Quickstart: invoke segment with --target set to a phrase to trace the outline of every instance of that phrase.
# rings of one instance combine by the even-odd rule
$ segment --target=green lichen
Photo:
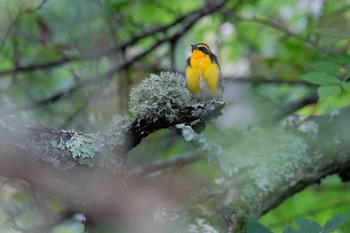
[[[51,146],[55,148],[61,149],[61,150],[66,148],[65,144],[61,138],[60,138],[58,143],[56,140],[52,139],[50,142]]]
[[[117,115],[113,117],[112,121],[108,124],[106,128],[102,133],[102,137],[107,145],[108,145],[112,148],[119,145],[123,145],[126,139],[127,132],[130,128],[132,123],[132,120],[127,116],[125,116]]]
[[[176,128],[181,129],[183,139],[186,141],[190,142],[193,141],[198,141],[198,143],[201,143],[201,139],[202,140],[204,139],[202,135],[199,135],[196,133],[194,131],[190,126],[183,124],[180,124],[176,125]]]
[[[73,158],[93,158],[97,154],[109,154],[105,152],[111,151],[117,147],[123,145],[126,139],[126,135],[131,126],[132,121],[129,117],[125,116],[121,116],[117,115],[112,120],[107,126],[105,130],[101,132],[90,134],[85,134],[81,132],[73,131],[62,131],[62,133],[68,133],[72,135],[69,140],[65,141],[61,138],[51,140],[50,143],[53,148],[57,148],[61,150],[68,149],[72,155]]]
[[[310,165],[311,159],[308,154],[309,150],[309,146],[302,136],[279,127],[271,129],[265,129],[256,127],[248,132],[244,133],[244,140],[233,147],[227,154],[228,158],[217,158],[223,161],[219,163],[224,165],[224,161],[237,161],[233,168],[226,167],[222,172],[229,177],[238,172],[244,174],[245,179],[240,189],[240,199],[243,200],[252,211],[257,209],[262,198],[276,191],[295,178],[299,170]],[[236,157],[240,157],[239,161]],[[233,170],[237,171],[234,174]]]
[[[149,122],[154,122],[162,117],[166,117],[171,122],[175,119],[176,113],[190,103],[192,97],[186,87],[184,79],[180,74],[169,72],[161,72],[160,75],[151,74],[149,78],[143,80],[137,88],[133,88],[130,95],[129,108],[132,114],[136,117],[145,119]]]
[[[260,165],[251,170],[251,177],[255,182],[256,185],[263,191],[267,191],[271,192],[277,187],[293,178],[296,174],[297,170],[302,166],[310,162],[310,159],[307,152],[309,148],[308,144],[301,138],[293,134],[281,134],[279,135],[273,135],[276,137],[272,137],[270,143],[275,143],[261,156],[266,156],[261,159]]]
[[[303,122],[301,125],[300,123],[297,129],[306,136],[310,139],[314,140],[317,139],[319,134],[318,135],[319,129],[319,124],[316,122],[311,120],[307,120],[309,121]]]
[[[258,128],[246,135],[250,147],[240,148],[242,150],[237,153],[244,154],[245,162],[244,167],[249,167],[248,174],[249,178],[252,180],[254,185],[263,193],[274,191],[276,188],[295,177],[298,170],[310,162],[310,158],[308,155],[309,146],[303,138],[291,132],[289,132],[281,128],[277,128],[270,130]]]
[[[183,125],[178,125],[177,128],[181,129],[183,137],[187,141],[192,142],[200,151],[207,155],[208,160],[217,165],[221,170],[223,175],[227,178],[233,177],[236,174],[241,171],[247,172],[247,176],[250,181],[249,185],[253,185],[248,190],[255,186],[260,194],[271,192],[281,185],[293,178],[301,167],[310,163],[310,158],[308,155],[309,146],[303,137],[279,127],[272,129],[264,129],[256,127],[249,131],[244,133],[244,140],[236,144],[229,150],[225,150],[220,146],[208,140],[202,135],[196,134],[189,126]]]
[[[307,117],[297,116],[290,116],[282,123],[286,128],[290,128],[298,130],[295,132],[304,136],[303,137],[309,140],[313,141],[317,140],[317,139],[319,135],[319,123],[310,119],[305,118]]]
[[[85,134],[81,132],[78,132],[70,131],[71,137],[69,140],[65,141],[61,138],[57,139],[59,140],[54,139],[50,141],[50,143],[51,147],[60,149],[61,150],[69,150],[72,155],[73,158],[90,158],[94,157],[96,153],[101,153],[105,152],[104,145],[101,140],[99,133],[93,134]]]
[[[263,192],[260,192],[260,191],[254,184],[246,183],[240,191],[241,192],[240,197],[240,198],[245,204],[245,206],[251,210],[256,210],[261,203],[261,199],[263,195]]]
[[[192,127],[184,124],[179,124],[175,126],[181,130],[183,139],[193,144],[197,147],[199,152],[207,157],[208,161],[216,165],[222,170],[225,175],[230,177],[237,173],[239,168],[237,165],[242,159],[234,154],[229,155],[221,146],[209,140],[202,134],[198,134],[193,131]]]
[[[202,135],[196,134],[189,126],[183,125],[177,125],[177,128],[181,129],[183,138],[196,146],[200,152],[207,155],[208,160],[219,167],[222,172],[222,179],[229,180],[236,176],[241,177],[237,184],[241,194],[230,201],[240,200],[248,206],[251,213],[258,209],[262,199],[276,191],[293,180],[297,175],[299,170],[307,168],[311,163],[309,140],[318,134],[318,123],[309,122],[302,126],[299,124],[290,128],[283,125],[273,128],[266,128],[254,127],[247,131],[242,133],[242,137],[230,147],[225,149],[207,139]]]
[[[213,227],[204,219],[200,218],[196,218],[196,220],[194,224],[189,224],[188,227],[188,232],[195,233],[216,233],[220,232],[218,231]]]
[[[99,134],[87,134],[79,133],[80,132],[73,134],[73,135],[65,144],[65,148],[69,150],[71,153],[73,158],[93,158],[97,152],[101,153],[105,152],[105,150],[99,136]]]

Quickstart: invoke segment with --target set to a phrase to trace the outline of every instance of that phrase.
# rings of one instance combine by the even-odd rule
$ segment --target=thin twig
[[[145,165],[131,172],[131,175],[132,179],[137,179],[158,172],[163,171],[163,170],[175,167],[188,165],[194,163],[203,159],[204,158],[202,155],[196,154],[192,154],[185,156],[173,157],[165,161],[160,161]]]
[[[5,42],[10,34],[13,28],[18,22],[20,18],[21,17],[25,14],[36,11],[41,9],[48,0],[42,0],[42,2],[37,6],[31,9],[29,9],[22,11],[24,4],[21,5],[19,9],[18,13],[15,18],[14,18],[9,26],[6,31],[3,38],[1,39],[0,46],[0,51],[2,50],[5,43]],[[1,71],[0,74],[1,76]]]
[[[5,33],[3,38],[1,39],[0,46],[0,53],[3,48],[5,44],[5,42],[10,34],[13,28],[17,23],[20,17],[22,16],[23,12],[22,13],[23,4],[22,4],[19,9],[18,13],[12,21],[11,19],[11,22]],[[11,17],[10,12],[8,12],[10,19]]]
[[[107,49],[92,53],[74,56],[65,56],[58,60],[45,63],[33,64],[28,65],[0,71],[0,76],[21,72],[26,72],[41,69],[41,70],[50,68],[62,65],[69,62],[83,60],[95,59],[113,54],[118,51],[123,51],[128,47],[145,38],[149,36],[153,36],[158,33],[163,33],[161,34],[166,35],[168,30],[177,25],[183,23],[184,27],[172,36],[165,36],[160,40],[155,42],[154,46],[149,47],[152,50],[146,49],[145,52],[147,53],[140,53],[141,56],[137,56],[134,58],[141,58],[160,45],[166,41],[173,39],[173,40],[180,37],[188,31],[200,18],[213,12],[224,5],[228,0],[222,0],[209,3],[200,8],[180,17],[173,22],[167,25],[159,27],[134,37],[125,42],[111,47]],[[126,65],[133,63],[129,61]]]
[[[284,85],[282,84],[296,85],[311,86],[315,86],[315,85],[305,81],[299,80],[284,80],[280,78],[275,78],[255,77],[236,77],[238,78],[223,77],[224,81],[227,82],[237,82],[242,83],[261,84],[279,84]]]
[[[234,20],[244,22],[251,22],[271,27],[282,32],[287,36],[293,37],[294,38],[305,43],[310,46],[318,50],[319,51],[328,55],[333,55],[336,54],[332,51],[323,48],[318,45],[317,41],[313,41],[310,37],[304,37],[292,31],[279,23],[274,21],[256,17],[247,18],[234,15],[230,12],[225,10],[222,14],[231,16]]]
[[[217,9],[225,4],[227,0],[223,0],[219,2],[215,2],[215,4],[210,4],[198,10],[190,17],[181,30],[171,36],[165,36],[161,39],[155,42],[149,47],[142,52],[135,56],[130,59],[124,61],[108,71],[103,74],[90,78],[82,80],[75,85],[71,87],[66,90],[56,93],[46,98],[34,102],[23,104],[23,105],[13,109],[1,110],[7,114],[16,112],[20,110],[27,110],[50,103],[57,101],[68,96],[72,93],[81,88],[88,85],[107,80],[112,78],[114,74],[127,67],[131,65],[153,51],[162,44],[168,41],[174,40],[182,36],[201,18],[206,15],[211,13]],[[40,66],[47,68],[53,66],[47,63]],[[55,61],[61,64],[65,63],[64,59],[60,61]],[[64,58],[67,59],[78,59],[78,57],[72,58]],[[27,67],[26,69],[31,69],[33,68]],[[2,74],[0,70],[0,76]]]

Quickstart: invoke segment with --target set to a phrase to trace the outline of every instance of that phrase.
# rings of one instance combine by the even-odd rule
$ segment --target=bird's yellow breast
[[[211,61],[209,56],[199,51],[193,51],[190,60],[190,65],[186,69],[186,79],[188,88],[192,94],[196,95],[200,92],[207,91],[203,89],[208,89],[210,93],[207,93],[211,96],[216,96],[218,92],[219,84],[219,68],[217,64]],[[201,82],[204,83],[205,86],[201,85]],[[206,95],[205,93],[202,94]]]

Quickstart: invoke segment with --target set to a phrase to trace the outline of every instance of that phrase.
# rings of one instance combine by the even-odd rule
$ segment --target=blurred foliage
[[[133,40],[143,34],[167,25],[197,9],[206,5],[206,1],[172,0],[168,1],[154,0],[47,0],[0,0],[0,113],[16,114],[42,123],[51,127],[68,128],[90,132],[104,128],[116,113],[128,113],[127,104],[131,90],[151,74],[169,70],[183,73],[191,43],[207,42],[218,56],[226,83],[225,99],[228,103],[227,111],[218,121],[208,126],[204,135],[227,148],[234,139],[230,136],[240,134],[242,127],[265,118],[271,118],[270,114],[285,108],[291,103],[298,101],[313,93],[317,93],[320,100],[300,109],[296,112],[306,116],[321,115],[336,111],[350,104],[350,88],[348,77],[350,73],[350,50],[349,31],[350,13],[348,1],[296,0],[279,1],[271,0],[250,0],[242,2],[235,10],[236,1],[228,1],[223,8],[202,18],[188,31],[174,41],[166,41],[153,49],[143,57],[115,72],[104,74],[150,48],[162,38],[181,31],[181,23],[162,31],[152,33],[119,50],[112,50],[116,46]],[[305,223],[295,222],[296,218],[310,219],[322,226],[339,213],[350,209],[350,200],[347,194],[349,187],[336,177],[328,177],[320,185],[304,190],[261,218],[261,222],[274,232],[282,232],[288,224],[295,228]],[[48,215],[55,215],[63,209],[64,204],[50,200],[44,196],[37,197],[21,184],[8,184],[5,179],[0,188],[3,192],[0,203],[0,232],[18,232],[24,226],[29,228],[39,224]],[[151,135],[129,154],[128,168],[131,169],[157,160],[162,161],[175,156],[196,153],[195,147],[171,131],[162,130]],[[189,174],[197,182],[217,179],[219,171],[204,161],[184,168],[183,174]],[[73,218],[52,229],[54,233],[82,232],[82,224]],[[62,59],[64,62],[50,68],[23,71],[20,67],[33,67]],[[191,232],[211,226],[197,218]],[[350,224],[346,223],[335,232],[350,232]],[[177,197],[187,196],[187,189],[177,191]],[[82,58],[65,63],[64,58],[75,56]],[[80,84],[97,77],[97,81],[79,86]],[[141,115],[140,109],[132,109],[134,113]],[[244,83],[236,82],[234,78],[243,79]],[[6,72],[13,69],[18,72]],[[186,92],[182,97],[187,99]],[[51,98],[58,94],[59,98]]]
[[[283,232],[283,230],[288,224],[296,228],[297,228],[294,222],[297,218],[305,218],[316,222],[322,226],[325,226],[330,219],[340,213],[349,211],[350,198],[347,194],[348,186],[341,183],[340,179],[336,176],[330,176],[322,181],[321,185],[310,187],[290,198],[277,208],[261,218],[260,222],[269,227],[274,232]],[[349,221],[339,228],[342,229],[334,232],[348,232],[350,229],[350,223]],[[350,215],[346,218],[349,219]]]

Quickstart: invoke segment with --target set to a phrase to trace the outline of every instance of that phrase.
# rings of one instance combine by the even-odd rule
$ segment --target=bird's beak
[[[194,50],[198,48],[195,44],[191,44],[192,50]]]

